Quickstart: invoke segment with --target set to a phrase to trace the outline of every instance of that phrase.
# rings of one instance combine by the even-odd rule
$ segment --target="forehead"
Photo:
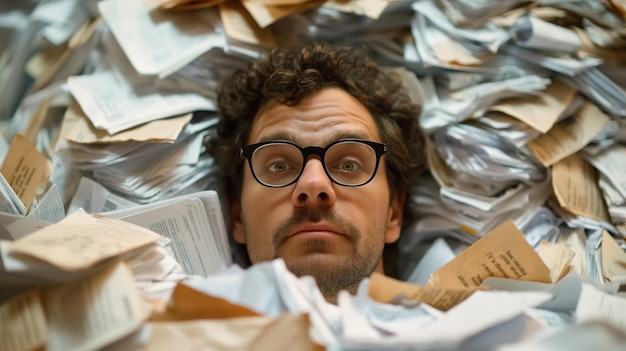
[[[303,146],[314,145],[324,146],[333,141],[344,138],[357,138],[376,141],[381,141],[377,126],[370,112],[355,98],[340,88],[326,88],[304,99],[295,106],[289,106],[272,101],[267,104],[257,113],[250,132],[248,143],[253,143],[271,140],[290,140]]]

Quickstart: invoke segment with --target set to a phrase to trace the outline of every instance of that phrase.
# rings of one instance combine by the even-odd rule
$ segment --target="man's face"
[[[233,209],[234,236],[237,241],[246,245],[252,263],[283,258],[289,270],[298,276],[312,275],[323,293],[332,299],[340,289],[355,289],[359,282],[375,270],[382,272],[381,258],[384,244],[398,240],[401,226],[403,199],[395,198],[391,202],[386,174],[386,158],[382,157],[374,178],[367,184],[356,187],[346,187],[332,182],[325,172],[320,157],[314,156],[305,161],[304,171],[295,183],[281,188],[271,188],[258,183],[253,176],[247,162],[244,169],[241,203]],[[340,139],[353,138],[382,142],[372,116],[360,102],[339,88],[328,88],[305,99],[294,107],[271,102],[258,113],[252,125],[248,144],[271,140],[289,140],[302,147],[313,146],[325,146]]]

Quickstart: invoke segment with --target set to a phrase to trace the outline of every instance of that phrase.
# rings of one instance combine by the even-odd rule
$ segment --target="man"
[[[223,83],[218,95],[220,118],[216,136],[211,139],[211,149],[218,165],[223,169],[230,195],[230,208],[233,236],[238,243],[245,244],[250,261],[254,263],[281,258],[296,276],[312,275],[327,300],[334,302],[339,291],[345,289],[354,293],[361,280],[375,271],[383,273],[383,248],[398,239],[402,228],[407,192],[423,168],[423,137],[418,125],[419,106],[412,104],[398,77],[384,74],[370,59],[350,48],[334,48],[327,44],[309,43],[298,47],[274,49],[268,56],[235,73]]]

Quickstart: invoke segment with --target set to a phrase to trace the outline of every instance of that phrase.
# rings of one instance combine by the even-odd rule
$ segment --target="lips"
[[[315,234],[327,234],[344,235],[334,227],[326,224],[316,224],[308,223],[310,224],[305,224],[297,227],[292,231],[290,233],[287,237],[290,237],[298,235]]]

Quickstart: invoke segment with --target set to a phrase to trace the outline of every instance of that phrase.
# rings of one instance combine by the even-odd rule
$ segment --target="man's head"
[[[255,263],[281,257],[292,272],[299,276],[312,275],[327,298],[333,299],[341,288],[354,291],[360,281],[375,270],[382,271],[382,253],[385,245],[397,241],[402,227],[406,194],[423,167],[423,138],[418,125],[419,106],[412,104],[398,77],[383,74],[376,65],[362,54],[349,48],[336,48],[322,44],[310,43],[299,47],[274,49],[269,56],[250,65],[247,70],[240,70],[222,84],[218,97],[220,120],[217,136],[211,140],[211,150],[219,166],[223,169],[232,193],[231,210],[234,240],[246,245],[250,260]]]

